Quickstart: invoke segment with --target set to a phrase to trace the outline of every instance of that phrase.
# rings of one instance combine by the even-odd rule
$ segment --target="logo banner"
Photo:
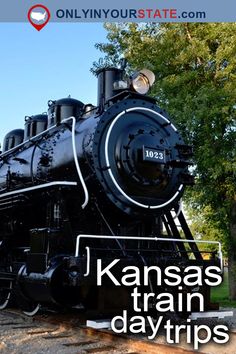
[[[13,0],[8,0],[3,3],[1,8],[0,17],[0,22],[26,22],[29,20],[33,26],[38,27],[43,26],[48,22],[50,17],[50,22],[235,22],[235,13],[236,5],[234,0],[217,1],[209,0],[200,0],[196,1],[182,0],[163,0],[157,1],[151,0],[143,1],[137,0],[113,2],[106,0],[100,0],[98,3],[93,0],[79,0],[57,1],[47,0],[40,2],[26,1],[17,3]],[[32,8],[35,8],[31,17],[28,11]]]

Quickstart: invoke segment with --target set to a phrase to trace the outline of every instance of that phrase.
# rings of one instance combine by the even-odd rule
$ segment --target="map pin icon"
[[[28,19],[32,26],[39,31],[44,27],[46,26],[46,25],[49,21],[51,15],[50,14],[50,10],[49,12],[48,8],[43,5],[39,4],[38,4],[31,7],[28,12]]]

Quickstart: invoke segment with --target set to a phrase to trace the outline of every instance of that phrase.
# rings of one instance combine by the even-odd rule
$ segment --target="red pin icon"
[[[49,21],[50,17],[50,13],[48,9],[48,8],[43,5],[39,4],[38,4],[31,7],[28,12],[28,19],[32,26],[38,30],[39,32],[43,27],[47,26],[46,25]]]

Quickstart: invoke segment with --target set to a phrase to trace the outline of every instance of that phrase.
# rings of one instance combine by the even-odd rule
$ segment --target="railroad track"
[[[89,328],[84,325],[85,321],[82,317],[78,321],[78,314],[54,314],[40,315],[30,318],[15,310],[5,310],[0,313],[0,352],[4,354],[16,354],[20,353],[35,354],[84,354],[88,353],[131,354],[140,354],[144,353],[153,354],[191,354],[197,352],[190,349],[144,340],[122,335],[118,335],[108,330],[100,330]],[[202,354],[208,352],[199,350],[197,353]],[[236,339],[236,333],[232,332],[233,337]]]
[[[163,344],[159,344],[138,339],[134,339],[127,336],[123,336],[115,334],[107,330],[98,330],[86,327],[83,323],[85,323],[83,318],[78,321],[78,315],[66,314],[39,315],[32,318],[27,317],[16,310],[6,310],[0,313],[1,335],[0,349],[2,353],[17,353],[17,348],[20,348],[20,353],[23,350],[29,354],[43,353],[58,354],[71,353],[75,354],[98,353],[124,354],[127,353],[132,354],[153,353],[164,354],[168,353],[179,354],[189,354],[194,352],[185,349]]]

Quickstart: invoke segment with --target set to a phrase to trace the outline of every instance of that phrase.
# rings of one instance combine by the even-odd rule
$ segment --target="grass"
[[[219,286],[211,288],[211,302],[215,303],[219,303],[221,307],[232,307],[236,308],[236,301],[232,301],[229,299],[229,295],[228,276],[228,271],[225,271],[224,275],[224,279],[222,283]]]

